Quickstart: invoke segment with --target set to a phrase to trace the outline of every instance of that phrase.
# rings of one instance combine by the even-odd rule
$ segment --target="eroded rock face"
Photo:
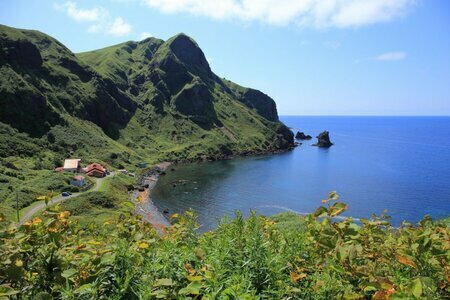
[[[318,135],[317,138],[318,140],[316,144],[313,144],[313,146],[314,146],[320,147],[327,148],[333,145],[333,144],[330,140],[329,136],[329,132],[328,131],[324,131]]]
[[[201,82],[195,82],[192,84],[187,86],[178,94],[172,100],[174,104],[176,109],[183,114],[189,116],[207,116],[212,113],[214,109],[212,105],[212,96],[209,91],[206,85]]]
[[[298,131],[295,136],[295,139],[302,140],[309,140],[313,138],[309,135],[305,135],[305,133],[303,132]]]
[[[277,129],[278,140],[279,142],[278,148],[281,149],[292,149],[294,146],[294,135],[292,131],[286,126],[284,124],[280,124]]]
[[[209,65],[203,52],[195,42],[191,38],[184,34],[179,34],[172,39],[169,43],[169,47],[176,56],[191,72],[199,74],[203,79],[211,77],[212,73]]]
[[[241,98],[241,102],[242,102],[251,108],[255,108],[258,113],[259,114],[268,120],[275,122],[279,120],[276,105],[274,100],[267,95],[257,90],[252,89],[248,89]]]
[[[0,61],[4,60],[22,67],[26,68],[35,69],[41,66],[43,62],[39,49],[32,42],[25,40],[17,40],[13,41],[5,38],[0,38]]]

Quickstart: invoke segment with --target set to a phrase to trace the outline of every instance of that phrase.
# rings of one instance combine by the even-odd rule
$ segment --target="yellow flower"
[[[32,219],[32,223],[33,225],[37,225],[41,223],[42,223],[42,219],[38,217],[36,217]]]
[[[149,244],[145,242],[140,242],[138,245],[139,248],[141,249],[145,249],[149,248]]]
[[[23,265],[23,261],[19,259],[18,258],[15,262],[15,265],[18,267],[22,267]]]
[[[68,211],[63,211],[65,212],[60,212],[58,215],[58,219],[64,219],[68,217],[69,215],[70,217],[70,212]]]
[[[177,213],[173,214],[172,213],[171,218],[174,219],[179,217],[179,214]]]

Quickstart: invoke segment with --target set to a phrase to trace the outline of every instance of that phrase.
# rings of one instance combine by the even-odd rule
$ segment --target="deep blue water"
[[[170,213],[181,212],[189,208],[193,208],[205,230],[213,228],[224,214],[233,215],[236,208],[247,214],[252,209],[259,213],[268,215],[288,210],[303,213],[311,213],[330,192],[335,189],[349,208],[345,216],[368,217],[373,213],[379,214],[386,208],[395,226],[403,220],[417,222],[427,214],[435,218],[448,217],[450,213],[450,117],[281,117],[284,123],[295,131],[299,129],[313,136],[324,130],[330,131],[330,138],[336,144],[327,150],[309,146],[316,140],[306,141],[292,152],[275,155],[175,166],[176,170],[161,178],[152,194],[155,204],[161,209],[169,209]],[[171,183],[178,180],[187,180],[185,185],[179,184],[174,188]]]

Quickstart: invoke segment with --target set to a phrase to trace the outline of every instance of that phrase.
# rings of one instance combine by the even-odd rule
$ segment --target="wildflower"
[[[41,223],[42,223],[42,219],[38,217],[36,217],[32,219],[32,225],[37,225]]]
[[[61,219],[59,220],[63,219],[68,218],[66,217],[70,216],[70,212],[68,211],[63,211],[62,213],[61,211],[58,215],[58,219]]]
[[[149,248],[149,244],[145,242],[140,242],[138,245],[139,248],[141,249],[145,249]]]
[[[23,265],[23,261],[19,259],[18,258],[15,262],[15,265],[18,267],[22,267]]]

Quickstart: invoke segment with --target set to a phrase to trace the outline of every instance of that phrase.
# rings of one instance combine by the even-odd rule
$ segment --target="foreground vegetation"
[[[172,215],[173,225],[164,236],[159,236],[149,225],[142,222],[134,215],[124,213],[118,221],[106,222],[100,227],[82,227],[73,220],[68,211],[55,210],[47,212],[45,217],[32,219],[19,229],[4,221],[0,223],[0,298],[23,299],[157,299],[426,299],[441,299],[450,297],[449,272],[450,245],[448,224],[433,222],[427,217],[416,226],[404,223],[400,228],[392,228],[385,216],[364,220],[359,225],[351,219],[337,222],[333,219],[347,208],[344,203],[336,202],[337,196],[332,194],[314,214],[302,217],[292,214],[279,215],[272,218],[254,215],[245,220],[240,213],[230,222],[224,220],[216,230],[199,235],[193,212],[187,212],[184,216]]]

